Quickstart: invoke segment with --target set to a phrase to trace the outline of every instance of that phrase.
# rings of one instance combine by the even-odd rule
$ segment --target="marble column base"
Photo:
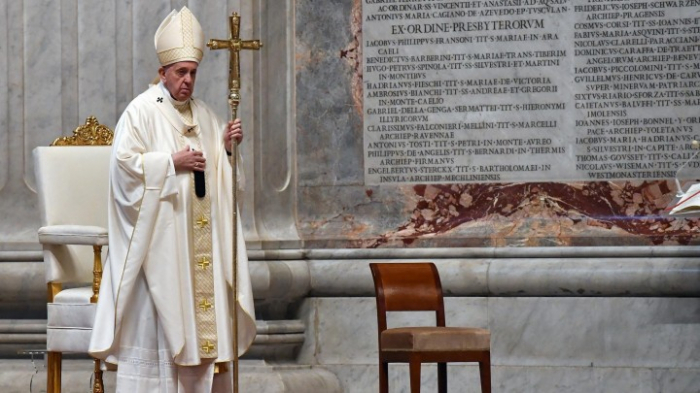
[[[325,369],[318,367],[278,364],[272,364],[262,361],[247,361],[241,360],[239,374],[240,392],[291,393],[306,393],[310,392],[327,393],[342,393],[340,383],[335,375]],[[30,383],[32,386],[31,392],[46,392],[46,374],[43,359],[38,359],[33,363],[28,359],[20,360],[0,360],[0,385],[3,393],[23,393],[30,392]],[[62,378],[62,393],[83,393],[89,390],[92,366],[92,360],[64,360]],[[104,372],[105,393],[115,392],[115,372]]]

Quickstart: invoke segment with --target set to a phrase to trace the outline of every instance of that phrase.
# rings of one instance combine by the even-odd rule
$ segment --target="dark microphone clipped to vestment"
[[[198,198],[202,198],[205,196],[206,192],[205,179],[204,172],[202,171],[195,170],[194,172],[193,170],[194,176],[195,190],[195,194]]]
[[[194,171],[195,193],[198,198],[202,198],[204,197],[206,192],[205,187],[205,183],[204,172],[202,171]]]

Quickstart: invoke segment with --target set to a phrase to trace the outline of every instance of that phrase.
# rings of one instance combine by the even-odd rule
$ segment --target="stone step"
[[[37,319],[33,320],[29,319],[0,319],[0,334],[5,334],[20,333],[24,334],[31,333],[35,333],[46,334],[46,320]]]
[[[304,341],[305,324],[299,320],[277,320],[275,321],[256,321],[257,334],[253,344],[243,359],[262,359],[274,361],[290,360],[294,358],[297,351]],[[29,357],[22,352],[29,350],[40,350],[46,347],[46,320],[0,320],[0,358],[22,358]],[[86,358],[86,356],[77,354],[71,357]]]

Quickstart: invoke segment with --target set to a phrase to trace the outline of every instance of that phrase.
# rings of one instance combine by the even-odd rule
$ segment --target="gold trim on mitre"
[[[201,26],[193,14],[187,7],[183,7],[180,12],[172,11],[163,21],[156,32],[154,39],[155,47],[161,66],[166,66],[177,62],[186,61],[193,61],[199,63],[203,56],[203,51],[205,44],[204,35]]]

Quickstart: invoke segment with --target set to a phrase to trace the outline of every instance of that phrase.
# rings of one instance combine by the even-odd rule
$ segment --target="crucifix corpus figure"
[[[204,34],[198,21],[188,8],[184,7],[178,12],[173,10],[160,25],[155,35],[155,48],[161,66],[158,70],[159,82],[134,99],[128,106],[116,125],[109,184],[109,248],[90,346],[90,354],[117,366],[117,392],[137,393],[168,392],[230,392],[235,388],[230,364],[249,348],[256,333],[252,292],[245,245],[232,194],[238,185],[238,168],[231,165],[228,157],[237,155],[237,146],[244,137],[240,120],[223,121],[202,101],[193,96],[198,67],[204,52]]]

